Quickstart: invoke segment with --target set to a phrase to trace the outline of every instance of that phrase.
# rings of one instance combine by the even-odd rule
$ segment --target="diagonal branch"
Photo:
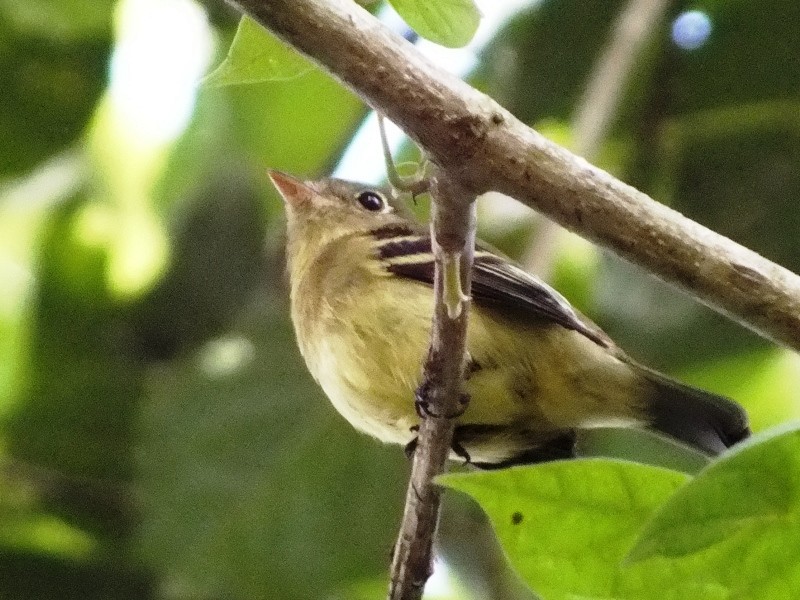
[[[774,341],[800,350],[800,277],[668,208],[539,135],[486,96],[424,58],[410,44],[381,25],[372,15],[350,0],[231,0],[255,19],[327,69],[402,128],[423,147],[432,160],[474,194],[495,190],[510,195],[578,234],[595,241],[671,283],[681,287],[705,303]]]

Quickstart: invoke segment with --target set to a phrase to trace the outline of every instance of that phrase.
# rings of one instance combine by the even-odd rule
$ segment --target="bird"
[[[470,402],[456,419],[451,458],[461,457],[479,468],[491,469],[574,457],[578,432],[596,427],[618,426],[648,429],[712,457],[749,436],[748,415],[740,405],[725,397],[690,387],[635,362],[594,323],[575,309],[559,292],[481,241],[475,247],[466,347],[464,388]],[[340,414],[356,429],[382,441],[413,448],[421,414],[414,397],[422,379],[422,363],[428,348],[434,304],[434,260],[429,229],[415,219],[390,189],[333,178],[305,181],[273,169],[269,175],[284,201],[287,217],[286,251],[292,321],[300,351],[309,371]]]

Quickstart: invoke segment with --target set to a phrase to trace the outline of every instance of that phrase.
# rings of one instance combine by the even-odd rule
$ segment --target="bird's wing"
[[[475,254],[472,278],[472,298],[477,305],[496,310],[504,315],[523,320],[546,320],[580,333],[601,346],[608,347],[610,342],[603,332],[581,320],[566,299],[548,285],[506,259],[478,245]],[[372,231],[377,255],[390,273],[432,285],[434,277],[434,257],[432,252],[430,236],[410,228],[404,229],[401,225]]]

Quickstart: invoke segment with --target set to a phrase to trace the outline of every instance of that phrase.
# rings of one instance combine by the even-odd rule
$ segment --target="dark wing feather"
[[[472,281],[472,298],[476,304],[498,311],[505,315],[526,320],[542,320],[556,323],[565,328],[576,331],[602,346],[609,347],[609,341],[601,331],[593,328],[582,321],[568,302],[552,288],[507,260],[478,246],[474,262]],[[398,276],[405,277],[432,285],[434,276],[434,261],[429,236],[409,230],[393,237],[383,229],[373,232],[378,256],[384,263],[388,271]]]
[[[581,320],[567,300],[552,288],[537,278],[507,260],[487,252],[481,252],[476,255],[474,263],[472,285],[472,295],[476,303],[487,307],[494,308],[507,315],[530,319],[542,319],[554,322],[567,329],[577,331],[605,348],[609,345],[608,340],[601,331],[593,329]]]

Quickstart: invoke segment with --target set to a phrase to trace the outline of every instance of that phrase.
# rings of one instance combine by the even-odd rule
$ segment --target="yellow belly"
[[[631,367],[585,337],[552,324],[511,322],[479,307],[472,307],[467,344],[471,366],[465,386],[471,402],[458,421],[458,425],[491,425],[526,434],[534,447],[536,438],[547,439],[564,430],[641,418],[639,382]],[[418,423],[413,394],[421,380],[421,366],[428,347],[433,300],[432,290],[425,285],[389,277],[380,277],[368,284],[385,288],[381,292],[359,293],[357,289],[338,300],[325,317],[320,313],[318,327],[304,332],[300,346],[309,369],[339,412],[356,428],[385,442],[405,444],[414,438],[411,428]],[[516,453],[525,442],[512,435],[499,435],[489,443],[466,449],[475,461],[493,462]]]

